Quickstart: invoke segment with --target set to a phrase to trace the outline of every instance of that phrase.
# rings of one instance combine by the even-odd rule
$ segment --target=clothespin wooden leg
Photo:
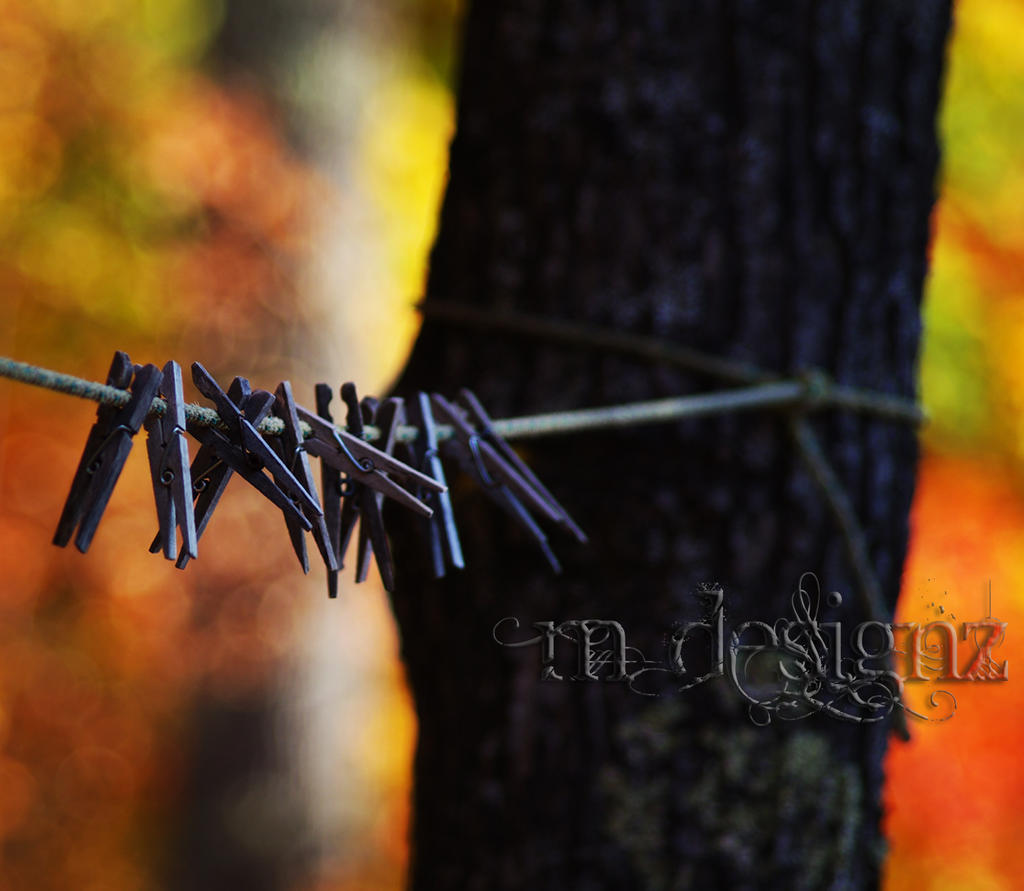
[[[327,528],[328,542],[335,556],[335,569],[328,569],[328,593],[331,598],[337,597],[338,583],[338,572],[342,564],[340,544],[342,487],[341,473],[328,462],[321,459],[321,485],[323,501],[324,520]],[[333,420],[329,408],[332,397],[332,388],[325,383],[317,383],[315,390],[317,414],[333,426]]]
[[[149,549],[154,553],[162,549],[167,560],[175,560],[177,556],[177,529],[181,530],[183,550],[193,559],[197,554],[197,541],[187,443],[185,437],[186,423],[181,372],[180,366],[172,360],[166,363],[161,374],[160,392],[167,405],[163,416],[152,416],[145,422],[150,470],[160,529],[157,538]]]
[[[303,487],[316,499],[316,491],[304,444],[290,382],[284,381],[279,386],[275,394],[275,414],[283,420],[285,429],[276,442],[276,446],[284,463]],[[317,501],[318,512],[306,511],[306,517],[311,522],[314,539],[329,572],[337,570],[336,556],[329,540],[329,534],[322,509]],[[304,530],[286,516],[286,520],[293,547],[306,573],[309,569]]]
[[[202,444],[191,465],[190,471],[191,491],[197,540],[201,537],[233,473],[230,467],[222,461],[210,446]],[[226,395],[236,404],[245,405],[251,393],[251,388],[248,380],[241,377],[235,377]],[[176,567],[183,570],[193,555],[183,550],[178,556]],[[153,544],[157,545],[158,539]]]

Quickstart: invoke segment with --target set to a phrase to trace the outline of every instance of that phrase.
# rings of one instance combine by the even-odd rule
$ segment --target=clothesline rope
[[[731,411],[792,407],[821,408],[831,405],[848,408],[852,389],[834,387],[812,374],[799,379],[769,382],[717,392],[509,418],[494,421],[495,431],[505,439],[517,439],[664,422]],[[0,377],[118,407],[126,405],[132,396],[129,391],[0,356]],[[908,405],[900,405],[891,397],[884,397],[873,413],[895,420],[919,424],[923,417],[920,411],[913,413]],[[216,410],[190,402],[185,408],[187,420],[199,426],[224,428]],[[260,422],[259,430],[266,435],[277,436],[283,432],[284,424],[279,418],[271,417]],[[415,440],[417,427],[401,426],[397,438],[402,441]],[[855,391],[862,411],[871,411],[871,394]],[[167,407],[164,399],[154,398],[149,414],[161,416]],[[368,425],[363,436],[371,442],[379,437],[379,430]],[[437,432],[442,440],[451,436],[451,428],[442,425]],[[303,433],[307,438],[313,434],[309,425],[302,421]]]
[[[657,339],[574,322],[502,310],[495,312],[460,303],[431,299],[416,306],[425,317],[450,324],[533,339],[541,339],[573,347],[630,356],[649,363],[681,368],[737,385],[777,383],[783,376],[742,361],[722,357]],[[831,406],[915,425],[926,423],[928,417],[917,402],[889,394],[836,383],[821,369],[809,369],[800,378],[812,387],[815,395]]]

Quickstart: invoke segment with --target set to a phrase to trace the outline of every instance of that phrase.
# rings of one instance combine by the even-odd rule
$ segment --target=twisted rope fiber
[[[849,408],[908,423],[920,424],[925,416],[916,405],[886,395],[835,386],[816,371],[794,380],[773,380],[759,374],[752,386],[713,393],[646,401],[496,420],[494,424],[496,432],[505,439],[517,439],[662,422],[732,411],[769,408],[794,408],[817,409],[832,406]],[[122,408],[131,400],[129,391],[0,356],[0,377]],[[185,407],[186,419],[198,426],[226,429],[215,409],[189,402]],[[260,432],[274,437],[284,432],[283,420],[269,416],[259,424]],[[399,441],[413,441],[418,433],[418,428],[404,424],[397,433]],[[158,397],[153,399],[149,415],[163,416],[167,403]],[[373,442],[380,434],[376,427],[367,426],[363,437]],[[448,426],[438,425],[439,439],[449,438],[453,433]],[[314,431],[304,422],[300,422],[303,434],[308,439]]]

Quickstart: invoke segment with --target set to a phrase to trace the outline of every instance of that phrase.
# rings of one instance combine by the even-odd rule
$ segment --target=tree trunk
[[[450,179],[431,265],[426,297],[640,334],[757,364],[782,376],[816,366],[846,383],[913,398],[922,290],[938,153],[934,124],[950,10],[946,0],[754,3],[735,0],[542,3],[531,0],[476,2],[468,12]],[[393,600],[420,729],[415,768],[412,887],[475,889],[875,888],[885,850],[879,826],[885,725],[814,718],[755,727],[735,689],[723,679],[651,699],[610,682],[541,682],[538,651],[501,648],[491,630],[506,615],[523,623],[589,618],[617,620],[643,655],[657,659],[674,624],[701,619],[700,584],[716,582],[724,588],[726,623],[790,616],[790,596],[806,570],[844,598],[822,616],[850,627],[865,618],[842,539],[821,495],[795,455],[784,415],[768,411],[539,440],[523,451],[529,463],[591,536],[588,547],[553,536],[566,571],[555,577],[527,538],[471,486],[456,485],[456,507],[468,568],[437,582],[428,579],[422,541],[394,515],[398,591]],[[456,325],[428,316],[397,391],[474,389],[495,418],[705,391],[721,382],[622,356]],[[830,410],[812,420],[866,530],[869,555],[891,612],[899,589],[916,461],[916,435],[907,426]]]

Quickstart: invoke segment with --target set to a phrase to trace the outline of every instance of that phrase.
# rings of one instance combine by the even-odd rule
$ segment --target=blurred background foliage
[[[201,360],[221,379],[242,373],[264,388],[288,376],[308,401],[314,381],[355,379],[365,392],[379,392],[401,361],[415,328],[409,300],[418,292],[443,176],[453,111],[449,81],[454,9],[451,4],[211,3],[205,0],[0,0],[0,352],[100,380],[115,347],[139,361]],[[286,546],[282,523],[238,483],[220,505],[195,565],[185,574],[146,551],[155,521],[145,459],[135,450],[87,559],[48,544],[95,407],[4,383],[0,392],[0,541],[5,559],[0,610],[0,888],[398,888],[405,859],[409,760],[414,731],[385,600],[371,584],[327,602],[322,573],[304,580]]]
[[[244,0],[0,0],[0,354],[100,379],[116,347],[140,361],[201,360],[220,378],[242,373],[268,389],[287,376],[307,400],[314,381],[354,379],[365,392],[380,392],[398,371],[417,328],[412,303],[421,290],[453,121],[452,82],[458,0],[390,0],[386,3]],[[405,861],[410,752],[415,733],[384,596],[372,586],[345,589],[336,603],[324,597],[322,572],[304,579],[290,556],[281,521],[242,486],[233,485],[187,574],[146,552],[154,521],[145,458],[133,455],[88,557],[52,548],[50,539],[94,409],[73,399],[0,382],[0,802],[0,889],[290,888],[294,889],[400,888]],[[1024,304],[1022,297],[1024,172],[1024,9],[1017,0],[958,0],[942,126],[945,166],[925,312],[921,391],[930,413],[899,618],[923,623],[945,611],[970,621],[986,614],[990,580],[994,613],[1011,626],[1000,658],[1016,653],[1014,631],[1024,616],[1024,412]],[[957,685],[958,713],[948,724],[914,725],[914,739],[889,755],[887,888],[1011,889],[1018,886],[1023,692],[1012,683]]]
[[[889,891],[908,889],[1012,889],[1020,887],[1021,854],[1017,843],[1024,821],[1018,802],[1024,791],[1024,691],[1014,668],[1024,651],[1018,641],[1024,622],[1024,294],[1024,58],[1024,7],[1016,0],[954,0],[954,35],[949,50],[945,98],[940,121],[944,169],[934,227],[931,271],[926,290],[921,376],[922,398],[933,420],[923,433],[924,451],[912,519],[913,533],[897,619],[919,623],[956,616],[952,623],[983,620],[989,610],[989,584],[993,616],[1008,623],[1006,641],[994,656],[1010,662],[1007,684],[942,683],[957,698],[958,710],[949,722],[929,726],[912,721],[913,742],[892,745],[888,762]],[[926,713],[925,690],[911,694]],[[970,655],[961,641],[961,670]]]

